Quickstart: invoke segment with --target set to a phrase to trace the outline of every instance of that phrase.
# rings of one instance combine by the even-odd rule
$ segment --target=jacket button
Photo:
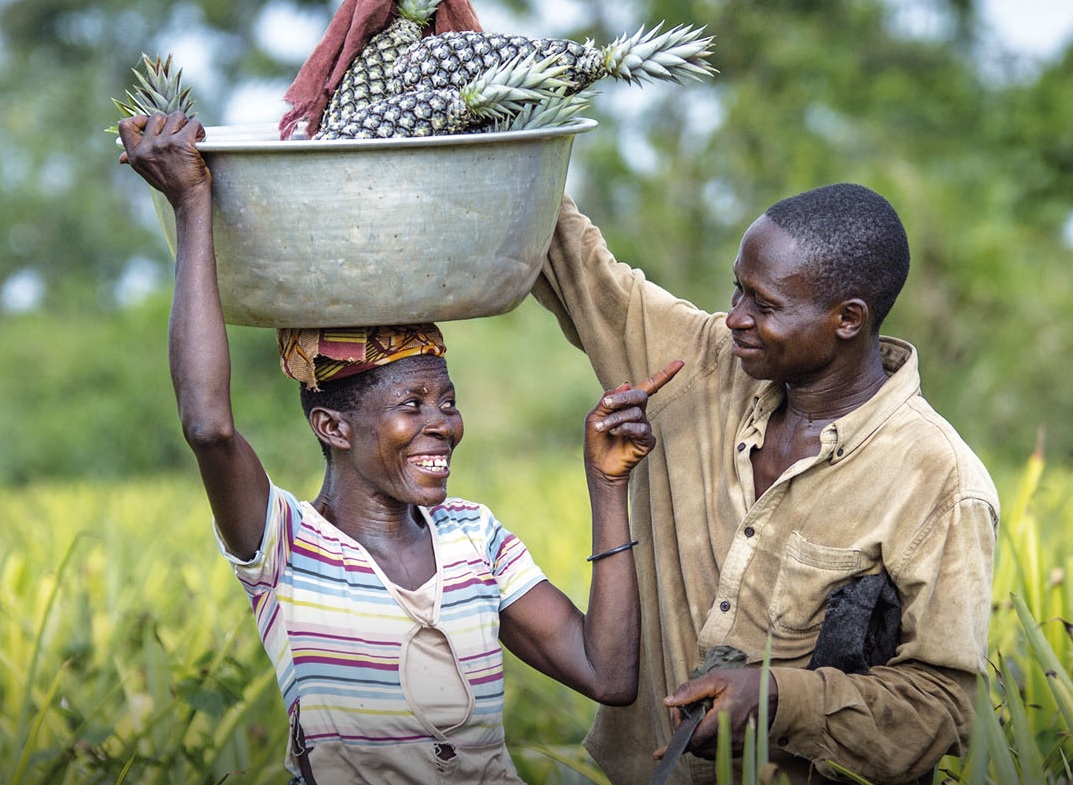
[[[755,528],[749,526],[744,529],[743,533],[744,533],[745,537],[749,538],[753,537],[755,533]]]
[[[730,610],[731,605],[729,601],[725,600],[720,603],[720,607],[721,611],[726,612]]]

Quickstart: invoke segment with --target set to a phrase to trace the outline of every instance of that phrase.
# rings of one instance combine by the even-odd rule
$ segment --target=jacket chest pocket
[[[864,554],[858,549],[837,548],[808,541],[800,532],[793,531],[788,539],[776,580],[769,609],[769,616],[774,629],[788,634],[817,633],[822,625],[827,599],[831,591],[868,568]]]

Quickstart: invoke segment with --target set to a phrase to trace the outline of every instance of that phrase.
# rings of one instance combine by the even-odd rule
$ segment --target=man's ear
[[[350,427],[348,422],[338,411],[322,407],[315,407],[310,412],[308,419],[312,430],[321,441],[336,449],[345,450],[349,449],[351,445],[350,438]]]
[[[837,330],[838,336],[845,340],[853,339],[869,328],[871,318],[869,305],[859,297],[843,301],[836,307],[838,319]]]

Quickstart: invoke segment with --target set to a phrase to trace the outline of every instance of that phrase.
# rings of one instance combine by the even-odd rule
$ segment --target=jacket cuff
[[[814,671],[794,668],[771,668],[771,676],[778,689],[778,702],[769,732],[769,742],[777,748],[800,756],[811,757],[810,753],[818,747],[819,737],[825,725],[823,704],[824,686],[822,676]]]

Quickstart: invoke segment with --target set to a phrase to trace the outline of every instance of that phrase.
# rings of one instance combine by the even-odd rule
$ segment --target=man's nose
[[[731,329],[745,329],[752,325],[745,302],[746,298],[740,297],[732,301],[732,305],[726,317],[726,324]]]

